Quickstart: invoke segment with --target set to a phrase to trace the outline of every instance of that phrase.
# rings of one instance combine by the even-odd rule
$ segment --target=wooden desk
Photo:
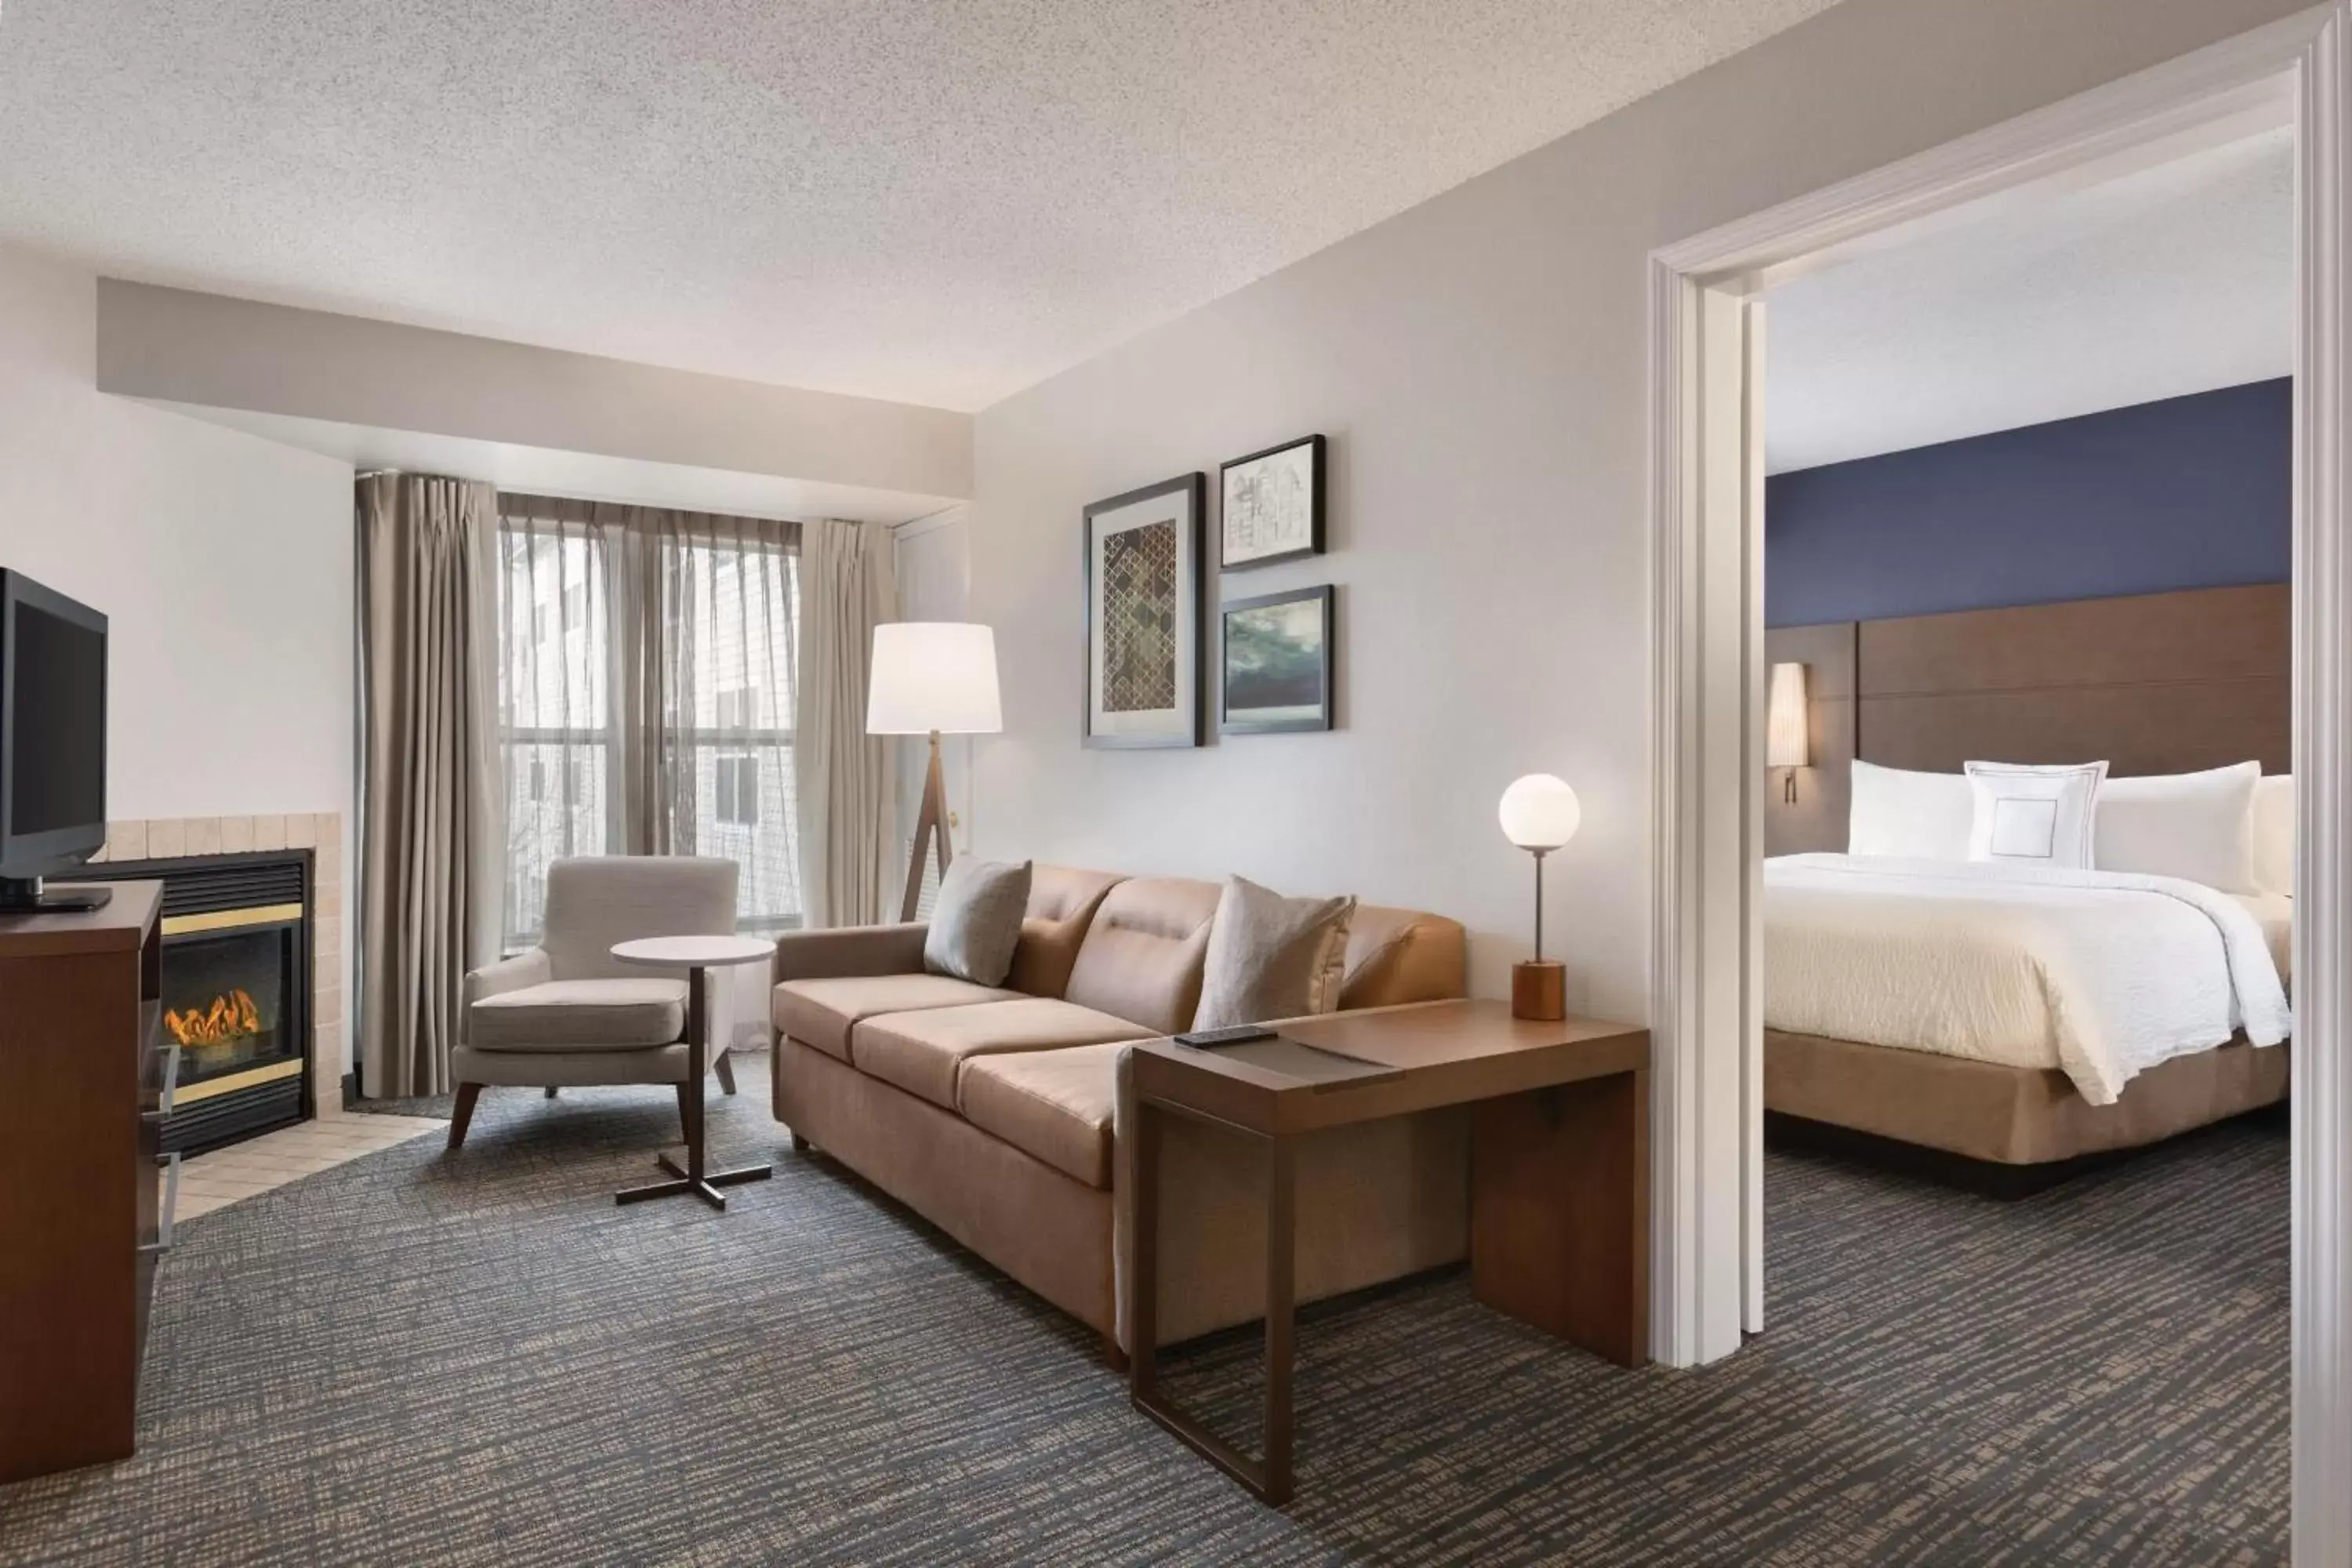
[[[1473,1104],[1470,1276],[1478,1300],[1628,1366],[1647,1361],[1649,1247],[1648,1031],[1585,1018],[1547,1023],[1513,1019],[1505,1003],[1468,1000],[1359,1012],[1282,1026],[1284,1037],[1397,1070],[1354,1085],[1320,1086],[1160,1039],[1134,1047],[1134,1261],[1122,1283],[1131,1335],[1130,1393],[1132,1404],[1266,1501],[1280,1504],[1292,1496],[1295,1140],[1320,1130],[1460,1104]],[[1160,1396],[1156,1374],[1161,1117],[1173,1114],[1222,1124],[1264,1142],[1269,1161],[1264,1457],[1253,1460]]]

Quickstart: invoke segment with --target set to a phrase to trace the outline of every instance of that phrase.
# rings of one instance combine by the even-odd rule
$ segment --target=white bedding
[[[2292,1017],[2262,924],[2242,901],[2195,882],[2130,873],[1812,854],[1767,859],[1764,873],[1764,1021],[1774,1029],[1932,1051],[2011,1066],[2063,1069],[2089,1103],[2111,1104],[2135,1074],[2168,1058],[2224,1044],[2241,1027],[2256,1046],[2286,1039]]]

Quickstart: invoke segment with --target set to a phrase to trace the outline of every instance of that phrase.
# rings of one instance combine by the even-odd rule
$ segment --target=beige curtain
[[[467,969],[495,956],[499,928],[498,879],[488,867],[502,833],[490,747],[494,699],[489,562],[497,521],[495,493],[489,486],[433,476],[384,473],[362,478],[356,487],[362,677],[361,912],[360,1047],[367,1091],[373,1098],[435,1094],[450,1087],[450,1049],[459,1037],[461,981]]]
[[[904,870],[898,863],[891,743],[865,733],[865,712],[874,626],[895,617],[897,599],[891,535],[883,526],[826,521],[804,523],[802,541],[801,717],[795,759],[798,782],[798,832],[808,924],[813,927],[866,924],[897,918],[896,890]]]

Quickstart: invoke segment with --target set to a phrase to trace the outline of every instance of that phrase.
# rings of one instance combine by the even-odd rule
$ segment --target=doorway
[[[1653,258],[1655,820],[1653,1027],[1657,1038],[1656,1177],[1660,1211],[1654,1339],[1665,1359],[1689,1365],[1729,1353],[1763,1321],[1760,863],[1766,770],[1761,524],[1763,289],[1861,250],[1915,237],[1990,202],[2030,200],[2280,125],[2293,128],[2298,242],[2294,438],[2295,1026],[2293,1042],[2294,1533],[2297,1562],[2338,1563],[2352,1555],[2352,1500],[2337,1483],[2352,1468],[2352,1078],[2338,1066],[2347,1036],[2344,921],[2352,911],[2352,864],[2346,856],[2352,759],[2352,530],[2344,482],[2345,364],[2352,327],[2346,307],[2346,50],[2352,46],[2352,9],[2340,1],[1658,252]]]

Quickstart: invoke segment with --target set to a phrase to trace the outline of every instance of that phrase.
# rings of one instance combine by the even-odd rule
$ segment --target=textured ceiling
[[[1767,295],[1767,448],[1771,471],[1801,468],[2292,374],[2295,325],[2292,133],[2282,131],[2214,149],[1860,258],[1787,285]]]
[[[0,11],[0,233],[124,276],[782,383],[963,408],[975,408],[1330,243],[1826,7],[1823,0],[7,0]]]

